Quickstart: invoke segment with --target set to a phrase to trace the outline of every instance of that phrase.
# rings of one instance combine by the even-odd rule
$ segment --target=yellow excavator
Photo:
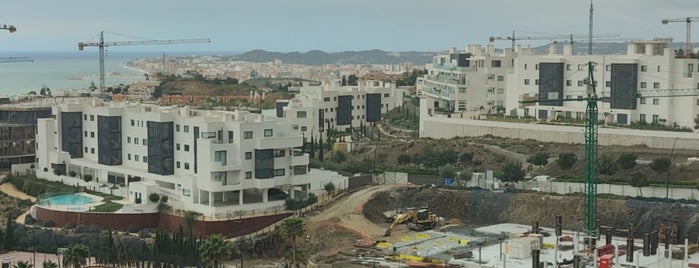
[[[382,236],[389,236],[394,228],[398,225],[403,223],[408,222],[408,229],[413,230],[420,231],[432,229],[436,227],[444,226],[444,220],[442,217],[438,217],[435,213],[431,213],[428,209],[424,208],[418,210],[412,209],[408,210],[403,214],[397,215],[396,218],[391,225],[385,232]]]

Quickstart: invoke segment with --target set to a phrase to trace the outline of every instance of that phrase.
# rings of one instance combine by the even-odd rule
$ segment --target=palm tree
[[[232,244],[229,240],[225,240],[223,236],[219,234],[215,234],[207,237],[199,246],[200,254],[204,266],[207,267],[217,268],[221,266],[222,259],[231,254]]]
[[[58,264],[50,260],[45,260],[42,264],[43,268],[58,268]]]
[[[285,219],[282,223],[282,231],[285,237],[292,240],[292,246],[295,246],[295,239],[304,235],[305,233],[303,219],[298,217],[289,218]]]
[[[185,211],[184,214],[184,222],[189,232],[190,237],[193,237],[193,228],[197,218],[202,215],[201,213],[193,211]]]
[[[285,255],[285,260],[286,260],[288,264],[292,265],[298,268],[302,265],[304,265],[308,264],[309,258],[309,257],[306,251],[302,249],[288,249]]]
[[[86,260],[89,254],[89,249],[86,245],[80,244],[73,244],[64,251],[64,255],[63,264],[66,267],[80,268],[82,266],[86,265],[87,261]]]
[[[33,266],[31,263],[30,265],[28,261],[18,261],[17,263],[13,265],[13,268],[33,268]]]

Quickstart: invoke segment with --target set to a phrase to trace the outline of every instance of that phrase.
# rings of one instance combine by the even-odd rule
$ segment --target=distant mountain
[[[278,59],[285,63],[311,65],[338,64],[398,64],[406,62],[411,62],[416,65],[422,65],[431,61],[433,56],[437,54],[436,52],[390,52],[374,49],[376,50],[358,51],[352,51],[329,53],[318,50],[314,50],[303,53],[297,52],[284,53],[261,50],[253,50],[239,55],[233,58],[236,60],[254,62],[269,62]]]

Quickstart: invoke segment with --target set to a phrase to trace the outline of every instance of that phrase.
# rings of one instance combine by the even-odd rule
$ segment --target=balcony
[[[286,148],[297,147],[302,145],[302,136],[289,136],[287,137],[272,137],[257,139],[255,149],[273,149]]]

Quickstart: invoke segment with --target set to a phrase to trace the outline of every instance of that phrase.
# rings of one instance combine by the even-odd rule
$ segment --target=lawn
[[[114,212],[122,208],[123,206],[123,204],[115,203],[110,201],[95,207],[94,208],[91,212]]]

